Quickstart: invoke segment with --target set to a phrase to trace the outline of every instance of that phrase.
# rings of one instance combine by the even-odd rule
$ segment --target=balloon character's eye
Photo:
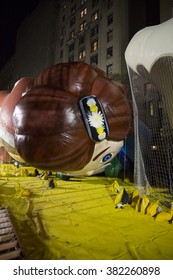
[[[101,162],[106,162],[112,158],[113,155],[114,154],[110,153],[106,155],[102,158]]]

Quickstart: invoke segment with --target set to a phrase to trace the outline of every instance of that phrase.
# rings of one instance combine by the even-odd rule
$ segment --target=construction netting
[[[172,175],[173,167],[173,133],[171,123],[170,116],[165,98],[152,83],[129,68],[129,76],[131,85],[132,97],[133,101],[134,121],[135,156],[134,165],[134,182],[137,187],[144,187],[147,192],[148,186],[167,188],[172,194],[173,190],[173,173]],[[170,103],[171,101],[171,95],[170,97]]]

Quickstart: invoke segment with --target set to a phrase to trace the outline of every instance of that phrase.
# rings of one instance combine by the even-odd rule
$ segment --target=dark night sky
[[[37,4],[38,4],[39,0],[12,0],[14,1],[8,0],[1,0],[0,7],[0,60],[0,68],[5,64],[13,53],[15,49],[15,46],[16,34],[19,27],[27,15],[29,15],[33,11]]]
[[[0,3],[0,69],[5,64],[13,53],[15,49],[15,43],[17,31],[21,24],[23,22],[27,15],[31,14],[38,4],[40,0],[1,0]],[[130,33],[131,37],[140,29],[144,28],[147,25],[154,25],[159,23],[159,0],[129,0],[129,9],[132,10],[130,14],[131,20],[130,29]],[[142,6],[142,2],[143,4],[143,9]],[[138,26],[138,30],[136,29]]]

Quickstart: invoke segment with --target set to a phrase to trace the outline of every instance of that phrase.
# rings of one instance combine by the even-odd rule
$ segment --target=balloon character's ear
[[[104,110],[104,109],[101,103],[97,97],[93,96],[85,96],[79,100],[79,106],[82,116],[86,129],[91,140],[95,142],[99,142],[107,138],[109,133],[109,129],[108,124]]]

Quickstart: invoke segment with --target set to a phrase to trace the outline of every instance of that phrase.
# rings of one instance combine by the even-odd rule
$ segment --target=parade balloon
[[[117,156],[116,156],[105,169],[105,175],[108,177],[116,177],[118,176],[120,172],[123,168]]]
[[[126,95],[127,91],[124,85],[108,78],[105,72],[99,69],[82,62],[73,62],[71,63],[63,63],[55,65],[43,71],[36,78],[28,77],[24,77],[17,82],[11,92],[0,92],[1,107],[0,114],[0,142],[12,157],[18,161],[24,161],[37,168],[50,171],[56,171],[69,176],[91,175],[103,172],[110,160],[114,158],[123,146],[123,142],[126,136],[130,133],[132,125],[132,110]]]

